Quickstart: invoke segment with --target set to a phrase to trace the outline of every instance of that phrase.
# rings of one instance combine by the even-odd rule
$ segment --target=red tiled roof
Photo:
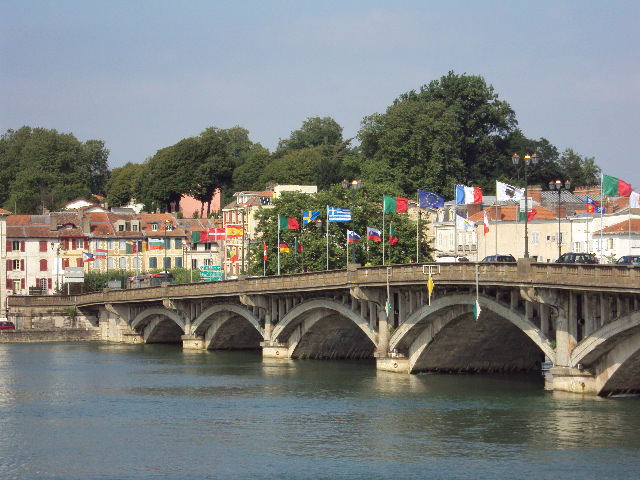
[[[640,233],[640,219],[631,219],[630,224],[628,219],[613,225],[608,226],[601,230],[594,232],[593,236],[594,235],[601,233],[605,234],[610,233],[610,234],[617,233],[627,233],[630,231],[636,233]]]
[[[518,207],[514,205],[515,206],[498,206],[497,210],[500,218],[497,220],[504,221],[516,221],[517,217],[517,211]],[[532,220],[557,220],[557,213],[539,205],[533,207],[529,207],[537,212]],[[484,212],[487,212],[488,221],[496,221],[496,206],[491,206],[469,217],[469,220],[475,222],[482,222],[484,218]]]

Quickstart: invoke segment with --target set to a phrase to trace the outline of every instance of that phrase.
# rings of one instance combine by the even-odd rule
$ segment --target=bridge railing
[[[348,270],[324,271],[268,277],[251,277],[230,281],[172,285],[126,290],[113,290],[70,297],[60,296],[9,296],[9,306],[59,306],[158,301],[167,298],[203,298],[233,296],[244,294],[255,295],[344,289],[354,285],[369,286],[385,286],[389,275],[389,284],[396,286],[426,283],[431,269],[435,284],[462,285],[475,284],[477,267],[479,283],[483,285],[510,286],[534,286],[550,288],[640,293],[640,267],[611,265],[549,264],[520,261],[516,263],[453,263],[415,264],[353,268]]]

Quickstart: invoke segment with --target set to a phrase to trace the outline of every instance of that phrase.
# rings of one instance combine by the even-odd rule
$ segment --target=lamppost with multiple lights
[[[363,185],[363,180],[353,180],[349,183],[345,178],[341,183],[343,189],[351,188],[351,207],[352,223],[354,218],[353,213],[355,202],[355,190],[360,189]],[[355,263],[355,244],[352,247],[352,253],[351,257],[353,262]]]
[[[558,180],[549,182],[549,186],[550,190],[557,190],[558,194],[557,214],[558,218],[558,233],[557,237],[558,253],[558,259],[561,255],[561,219],[560,215],[561,193],[562,188],[569,191],[571,184],[569,180],[565,181],[564,183],[560,180]]]
[[[538,163],[539,158],[535,152],[533,155],[525,155],[524,160],[524,177],[525,185],[524,190],[525,210],[525,214],[524,218],[525,222],[524,247],[524,258],[529,258],[528,239],[528,199],[527,168],[530,163],[534,165]],[[517,153],[512,156],[512,161],[514,165],[518,165],[520,161],[520,157]]]

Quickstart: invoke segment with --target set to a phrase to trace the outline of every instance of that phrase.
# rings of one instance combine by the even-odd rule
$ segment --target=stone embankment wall
[[[34,343],[57,342],[69,342],[96,341],[100,340],[100,334],[98,329],[93,328],[89,329],[69,328],[70,329],[24,330],[16,330],[0,331],[0,344],[5,343]]]

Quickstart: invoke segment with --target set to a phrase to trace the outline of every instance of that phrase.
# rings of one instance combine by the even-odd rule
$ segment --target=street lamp
[[[557,190],[558,194],[557,217],[558,215],[558,233],[557,237],[558,253],[558,259],[561,255],[561,220],[560,215],[561,193],[562,189],[569,191],[571,184],[569,180],[568,180],[563,184],[561,180],[558,180],[549,182],[549,186],[550,190]]]
[[[60,243],[57,243],[51,242],[51,246],[52,250],[55,250],[56,254],[56,262],[54,270],[55,271],[56,279],[56,293],[58,293],[59,289],[59,269],[60,263],[59,259],[61,247]]]
[[[353,214],[355,201],[355,190],[360,189],[363,185],[363,180],[353,180],[349,183],[346,179],[341,182],[342,188],[346,190],[346,189],[351,188],[351,205],[352,223],[354,218]],[[352,246],[352,260],[355,264],[355,243]],[[353,229],[353,222],[352,227]]]
[[[524,258],[529,258],[528,239],[528,195],[527,191],[528,187],[527,180],[527,168],[530,162],[534,165],[538,163],[539,158],[535,152],[533,155],[525,155],[524,160],[524,172],[525,190],[524,194],[525,204],[525,221],[524,254]],[[514,165],[518,165],[520,161],[519,155],[517,153],[512,156],[512,161]]]

